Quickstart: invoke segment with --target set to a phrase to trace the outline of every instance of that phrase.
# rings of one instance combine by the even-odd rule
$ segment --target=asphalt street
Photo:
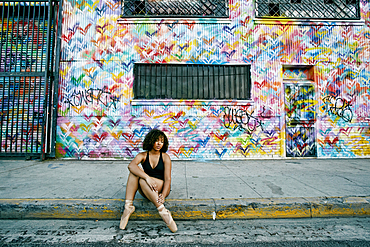
[[[370,220],[366,218],[306,218],[304,219],[269,219],[247,220],[203,220],[177,221],[179,231],[172,234],[161,220],[142,221],[130,221],[126,230],[119,230],[117,221],[69,220],[0,220],[0,245],[5,246],[136,246],[370,246]]]

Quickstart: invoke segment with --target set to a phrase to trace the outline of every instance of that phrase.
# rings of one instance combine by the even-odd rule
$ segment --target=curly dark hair
[[[157,129],[153,129],[146,135],[143,144],[143,149],[147,151],[153,150],[152,149],[156,141],[161,137],[163,137],[164,142],[163,146],[160,151],[161,152],[165,153],[167,152],[169,143],[168,144],[168,139],[165,133]]]

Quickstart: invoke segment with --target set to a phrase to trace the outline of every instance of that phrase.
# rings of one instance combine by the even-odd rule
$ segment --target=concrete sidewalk
[[[225,219],[319,217],[342,216],[370,216],[370,159],[294,159],[290,160],[183,161],[173,161],[172,182],[172,189],[166,203],[175,219]],[[125,187],[128,174],[127,166],[130,161],[97,161],[63,160],[30,161],[16,160],[0,160],[0,219],[33,219],[50,218],[81,219],[119,219],[124,205]],[[135,201],[136,210],[131,219],[159,219],[158,213],[153,205],[138,194]]]

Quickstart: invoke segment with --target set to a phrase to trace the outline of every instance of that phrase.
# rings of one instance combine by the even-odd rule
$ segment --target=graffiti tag
[[[71,94],[66,96],[64,103],[66,103],[70,106],[78,107],[84,105],[94,105],[101,104],[106,107],[109,108],[113,106],[115,110],[117,108],[116,103],[119,102],[119,97],[114,96],[111,92],[108,91],[108,87],[105,86],[103,89],[96,89],[92,88],[85,90],[77,90],[75,89]]]
[[[352,120],[353,116],[352,110],[350,108],[350,103],[346,100],[342,98],[329,95],[323,98],[323,101],[326,105],[326,111],[339,117],[343,119],[344,121],[349,122]]]
[[[224,127],[235,130],[238,129],[243,131],[247,131],[249,133],[253,132],[259,127],[263,128],[262,123],[261,119],[260,121],[257,117],[252,116],[253,112],[249,114],[246,110],[238,109],[234,109],[227,107],[224,108],[223,121]]]

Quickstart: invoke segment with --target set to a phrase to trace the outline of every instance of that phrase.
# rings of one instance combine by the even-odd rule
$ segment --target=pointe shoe
[[[159,213],[163,220],[166,224],[169,229],[174,233],[177,231],[177,226],[173,219],[169,210],[165,209],[164,209],[160,211],[159,212]]]
[[[132,205],[126,206],[125,204],[125,208],[123,213],[121,217],[120,224],[119,228],[123,230],[125,229],[129,219],[130,215],[135,211],[135,207]]]

